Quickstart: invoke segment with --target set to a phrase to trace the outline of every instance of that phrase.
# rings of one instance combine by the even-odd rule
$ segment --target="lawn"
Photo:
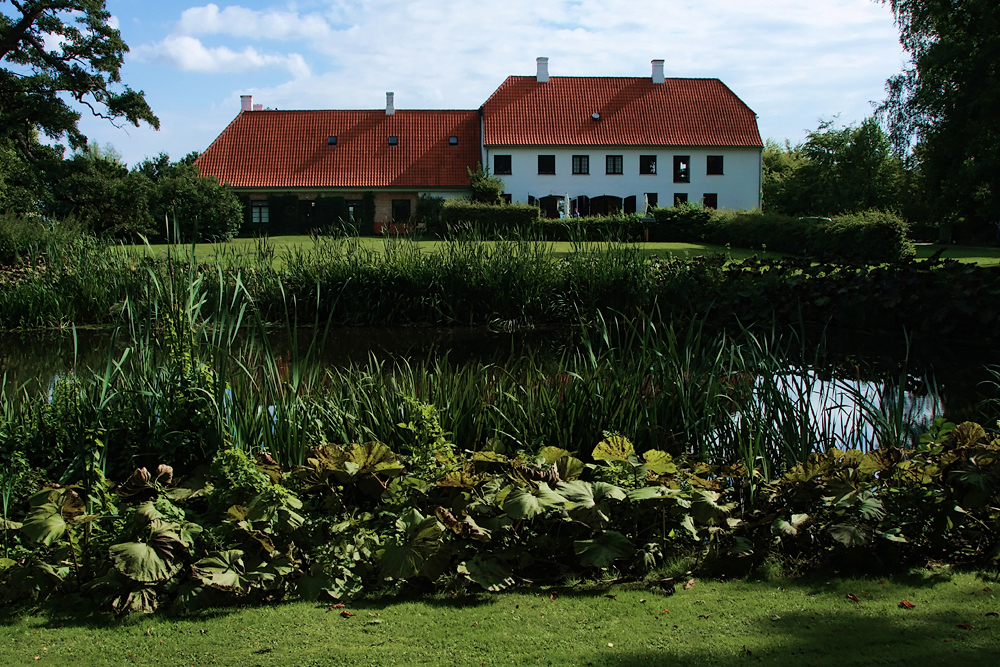
[[[407,600],[365,600],[338,610],[326,604],[298,603],[214,611],[187,618],[136,617],[117,623],[75,610],[72,600],[34,615],[0,617],[0,667],[16,665],[231,665],[243,667],[357,667],[395,665],[622,665],[629,667],[683,664],[719,667],[759,664],[783,666],[924,665],[996,664],[1000,655],[1000,603],[989,588],[997,583],[944,570],[935,575],[927,573],[878,579],[799,580],[756,582],[701,580],[669,597],[653,589],[613,588],[596,590],[548,589],[496,595],[445,595]]]
[[[637,245],[643,254],[649,256],[656,255],[664,259],[668,257],[692,257],[713,254],[725,253],[739,260],[761,252],[743,249],[729,249],[723,246],[691,243],[646,243]],[[196,245],[196,257],[202,261],[209,261],[221,257],[230,261],[234,258],[256,256],[260,240],[252,238],[238,238],[228,243]],[[282,254],[295,250],[311,250],[315,244],[309,236],[278,236],[266,239],[274,252],[275,266],[282,264]],[[190,246],[170,246],[161,244],[149,246],[123,246],[128,249],[165,257],[168,251],[183,254],[190,251]],[[361,247],[375,251],[382,251],[387,243],[397,242],[397,240],[378,237],[358,237]],[[553,256],[563,256],[572,251],[573,244],[566,242],[551,242]],[[432,252],[446,241],[434,240],[413,241],[422,251]],[[605,244],[591,244],[590,247],[599,248]],[[767,253],[768,256],[783,256],[779,253]]]
[[[931,244],[921,244],[916,247],[917,259],[925,259],[942,249],[942,257],[946,259],[952,259],[962,262],[983,265],[1000,265],[1000,248],[996,247]]]

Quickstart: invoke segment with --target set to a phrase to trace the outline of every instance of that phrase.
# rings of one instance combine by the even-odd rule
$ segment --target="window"
[[[718,208],[718,193],[704,193],[702,199],[703,207],[707,208],[716,209]]]
[[[509,193],[502,193],[501,196],[504,202],[508,204],[512,204],[512,195]]]
[[[658,193],[644,193],[645,205],[644,212],[648,213],[652,209],[657,207],[658,203]]]
[[[254,224],[269,224],[269,210],[267,202],[251,202],[251,222]]]
[[[690,156],[674,156],[673,161],[673,181],[676,183],[686,183],[690,182]]]
[[[589,174],[589,155],[574,155],[572,158],[572,173],[575,174],[584,175]]]
[[[606,174],[616,174],[618,175],[623,174],[623,156],[619,155],[606,155]]]
[[[348,199],[346,202],[348,217],[348,221],[352,223],[360,223],[362,216],[362,200],[354,200]]]
[[[450,136],[448,141],[449,145],[454,146],[458,145],[458,137],[456,136]]]
[[[494,175],[511,175],[512,173],[511,155],[494,155]]]
[[[707,175],[724,175],[723,167],[724,163],[723,156],[719,155],[709,155],[707,158],[707,166],[706,171]]]
[[[688,201],[688,193],[674,193],[673,200],[673,205],[675,207]]]
[[[538,174],[544,174],[553,175],[556,173],[555,160],[555,155],[538,155]]]
[[[331,136],[328,136],[328,145],[331,146],[336,146],[337,144],[337,136]]]
[[[640,155],[639,162],[639,174],[656,174],[656,155]]]
[[[388,137],[388,143],[390,146],[394,146],[398,145],[398,137],[394,135]]]
[[[622,203],[622,211],[626,214],[632,214],[636,213],[636,201],[637,199],[635,195],[625,197]]]
[[[396,223],[408,222],[410,217],[411,205],[411,201],[408,199],[394,199],[392,202],[392,220]]]

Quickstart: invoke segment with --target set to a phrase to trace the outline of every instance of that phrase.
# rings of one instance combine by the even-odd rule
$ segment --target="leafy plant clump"
[[[400,424],[422,443],[401,455],[379,442],[314,447],[300,466],[282,466],[264,452],[251,458],[241,451],[220,450],[211,467],[179,475],[169,466],[136,470],[123,483],[111,483],[93,466],[77,484],[47,485],[32,495],[27,515],[17,522],[5,520],[4,532],[14,532],[20,545],[14,557],[0,560],[0,586],[5,604],[79,592],[119,615],[168,608],[180,611],[228,601],[349,600],[367,590],[427,586],[502,591],[523,582],[552,583],[614,571],[619,579],[640,579],[679,558],[693,558],[701,571],[745,572],[777,559],[793,570],[822,566],[887,568],[936,560],[994,568],[1000,554],[1000,439],[973,422],[957,425],[939,420],[916,448],[816,453],[781,474],[769,474],[749,462],[708,462],[655,450],[639,454],[626,436],[610,435],[597,444],[586,463],[560,447],[542,447],[537,453],[458,450],[434,424],[434,413],[424,411],[419,421]]]

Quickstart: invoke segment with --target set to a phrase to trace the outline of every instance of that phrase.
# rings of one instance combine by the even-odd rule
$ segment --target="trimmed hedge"
[[[640,216],[636,214],[599,216],[558,219],[540,219],[535,226],[543,240],[552,241],[619,241],[636,242],[644,240],[645,226]]]
[[[714,211],[693,205],[654,210],[656,222],[651,234],[651,241],[698,241],[749,248],[759,248],[801,255],[818,259],[854,262],[891,262],[900,261],[914,255],[914,246],[907,238],[908,224],[894,213],[872,210],[826,218],[796,218],[768,212]]]
[[[473,227],[485,237],[518,235],[523,236],[539,220],[540,211],[536,206],[519,203],[498,205],[473,202],[467,199],[447,199],[443,202],[442,221],[447,228]]]

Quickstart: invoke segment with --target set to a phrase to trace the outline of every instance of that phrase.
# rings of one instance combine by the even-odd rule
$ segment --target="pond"
[[[951,345],[928,339],[887,340],[883,337],[867,339],[854,335],[841,337],[827,335],[823,342],[828,369],[792,366],[778,384],[815,415],[815,429],[846,446],[857,446],[870,438],[871,424],[859,422],[862,404],[888,412],[903,412],[906,427],[917,434],[936,416],[945,416],[954,421],[993,419],[981,410],[983,400],[996,395],[990,365],[1000,365],[1000,353],[993,348],[971,344]],[[581,346],[581,330],[565,326],[508,333],[482,328],[391,327],[331,328],[318,358],[325,368],[367,363],[371,357],[422,360],[447,357],[450,363],[483,362],[503,363],[509,359],[528,355],[553,360]],[[129,344],[127,337],[104,330],[83,329],[41,332],[0,333],[0,377],[6,376],[5,391],[23,386],[29,393],[48,390],[58,376],[88,368],[103,370],[111,358],[118,358]],[[270,340],[272,349],[285,356],[292,345],[285,332],[274,332]],[[314,331],[303,330],[298,344],[301,350],[307,347]]]

